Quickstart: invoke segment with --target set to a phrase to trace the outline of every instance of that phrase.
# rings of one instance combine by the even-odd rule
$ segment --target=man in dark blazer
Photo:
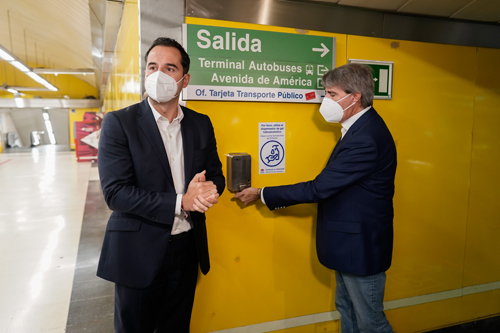
[[[368,66],[357,64],[348,64],[328,72],[322,79],[327,92],[319,111],[328,122],[340,122],[342,126],[342,137],[335,147],[327,165],[314,180],[286,186],[266,187],[262,189],[248,188],[234,195],[246,204],[260,198],[271,210],[301,203],[318,203],[316,242],[319,261],[325,266],[336,271],[336,306],[341,315],[341,332],[393,332],[383,312],[383,301],[386,277],[385,272],[391,265],[393,242],[393,207],[394,181],[397,161],[394,141],[383,120],[372,106],[374,88],[371,70]]]
[[[225,181],[217,150],[214,131],[209,117],[178,105],[180,90],[189,84],[189,57],[180,44],[170,38],[157,38],[146,54],[145,87],[149,97],[139,103],[118,111],[107,113],[103,121],[99,145],[98,158],[99,174],[104,197],[112,213],[108,222],[97,272],[98,276],[115,283],[115,331],[135,333],[162,332],[188,332],[198,273],[198,263],[203,274],[207,274],[210,268],[204,212],[212,206],[225,188]]]

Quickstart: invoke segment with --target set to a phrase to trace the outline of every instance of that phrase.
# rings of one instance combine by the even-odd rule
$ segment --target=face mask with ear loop
[[[320,107],[320,112],[323,117],[327,122],[332,123],[339,123],[342,119],[345,111],[354,105],[356,101],[344,109],[340,106],[339,102],[352,94],[352,93],[345,96],[338,101],[335,101],[329,98],[324,98]]]
[[[176,94],[178,88],[177,84],[184,79],[185,75],[178,81],[176,82],[174,78],[158,70],[147,77],[145,81],[145,88],[148,96],[154,100],[159,103],[167,102],[178,96],[180,94]]]

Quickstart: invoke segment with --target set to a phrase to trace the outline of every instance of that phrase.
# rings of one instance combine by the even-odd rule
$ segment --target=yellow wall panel
[[[496,281],[500,281],[500,227],[500,207],[498,203],[500,196],[500,175],[499,171],[500,161],[500,114],[498,110],[500,103],[500,68],[498,64],[500,60],[500,50],[479,48],[477,54],[477,83],[474,110],[471,173],[471,183],[465,261],[464,285],[468,286]]]
[[[42,98],[57,99],[61,99],[67,96],[72,99],[82,99],[91,96],[97,99],[99,95],[97,88],[80,79],[77,76],[69,75],[39,74],[44,78],[59,89],[58,91],[31,91],[21,92],[26,95],[21,98],[31,98],[38,96]],[[45,88],[44,87],[5,61],[0,60],[0,82],[5,83],[10,86],[35,87]],[[4,90],[0,90],[0,98],[13,98],[13,94]],[[41,67],[39,64],[31,63],[26,64],[33,68]]]
[[[460,321],[465,322],[500,314],[500,290],[493,290],[495,291],[486,292],[475,294],[463,296],[461,302]]]
[[[298,316],[310,313],[330,311],[333,306],[331,291],[333,276],[329,270],[319,264],[316,255],[314,235],[315,205],[301,205],[279,213],[271,212],[261,204],[245,208],[238,205],[232,199],[233,194],[226,190],[218,205],[208,212],[209,245],[212,265],[211,273],[201,279],[196,298],[194,327],[206,327],[210,330],[232,327]],[[226,153],[246,151],[253,156],[253,184],[261,187],[266,181],[266,175],[258,175],[255,165],[259,162],[254,158],[258,155],[258,121],[254,114],[266,112],[266,105],[257,103],[188,102],[188,107],[209,115],[213,122],[224,171],[226,170]],[[310,170],[305,170],[308,166],[300,162],[301,156],[291,157],[287,155],[287,168],[294,169],[294,165],[304,169],[302,175],[286,173],[273,182],[288,182],[311,179],[321,169],[321,165],[326,163],[328,153],[321,152],[321,157],[313,156],[317,148],[312,148],[310,159],[321,160]],[[302,122],[305,126],[287,126],[287,145],[302,147],[311,142],[295,132],[307,131],[315,124],[307,118],[313,114],[305,111],[304,120],[294,109],[305,106],[288,104],[286,112],[298,122]],[[318,132],[317,142],[330,142],[329,147],[333,147],[333,135]],[[275,111],[263,117],[261,121],[283,121],[286,117],[277,115]],[[275,104],[271,108],[280,107]]]
[[[396,333],[405,333],[422,332],[447,326],[451,323],[456,323],[460,322],[460,317],[459,315],[461,302],[459,297],[451,299],[423,304],[386,311],[386,315]]]
[[[374,106],[385,120],[396,141],[398,153],[398,167],[396,176],[395,205],[395,245],[393,265],[388,274],[386,298],[395,299],[425,294],[462,287],[463,254],[467,220],[467,206],[469,191],[470,157],[472,134],[476,49],[472,47],[445,45],[363,37],[348,36],[348,58],[387,61],[394,61],[393,100],[375,100]]]
[[[107,92],[104,101],[104,112],[117,110],[139,102],[141,100],[140,87],[140,61],[139,57],[140,53],[139,48],[139,13],[137,0],[127,0],[124,5],[121,22],[117,38],[113,60],[112,68],[108,82]]]

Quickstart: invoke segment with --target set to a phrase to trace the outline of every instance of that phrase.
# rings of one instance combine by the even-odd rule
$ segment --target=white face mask
[[[185,75],[178,81],[176,82],[174,78],[158,70],[146,77],[145,84],[145,88],[148,96],[157,102],[160,103],[169,101],[175,97],[177,97],[176,93],[178,88],[176,84],[184,79]]]
[[[337,123],[341,121],[343,117],[345,110],[346,110],[353,106],[356,102],[353,103],[347,107],[348,108],[343,109],[338,102],[339,102],[352,94],[348,94],[342,98],[338,101],[334,101],[329,98],[324,98],[320,107],[320,112],[326,121],[332,123]]]

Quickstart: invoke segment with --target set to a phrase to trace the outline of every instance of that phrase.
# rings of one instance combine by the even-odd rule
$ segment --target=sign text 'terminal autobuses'
[[[225,32],[225,35],[215,35],[210,39],[211,35],[209,31],[205,29],[200,29],[197,33],[198,40],[196,44],[200,49],[227,50],[258,53],[262,53],[262,43],[260,39],[256,38],[251,38],[249,33],[246,33],[244,37],[237,38],[236,32]],[[250,71],[301,74],[306,70],[301,65],[287,64],[274,62],[270,63],[265,61],[261,62],[252,60],[245,62],[245,60],[234,61],[227,58],[223,60],[219,58],[215,60],[210,60],[204,57],[198,57],[199,69],[246,70]],[[220,73],[214,72],[211,76],[210,83],[228,83],[247,84],[251,85],[255,83],[260,85],[295,86],[313,87],[313,80],[301,77],[282,77],[276,76],[270,78],[262,76],[256,79],[250,74],[242,75],[241,73],[237,75],[221,75]]]

